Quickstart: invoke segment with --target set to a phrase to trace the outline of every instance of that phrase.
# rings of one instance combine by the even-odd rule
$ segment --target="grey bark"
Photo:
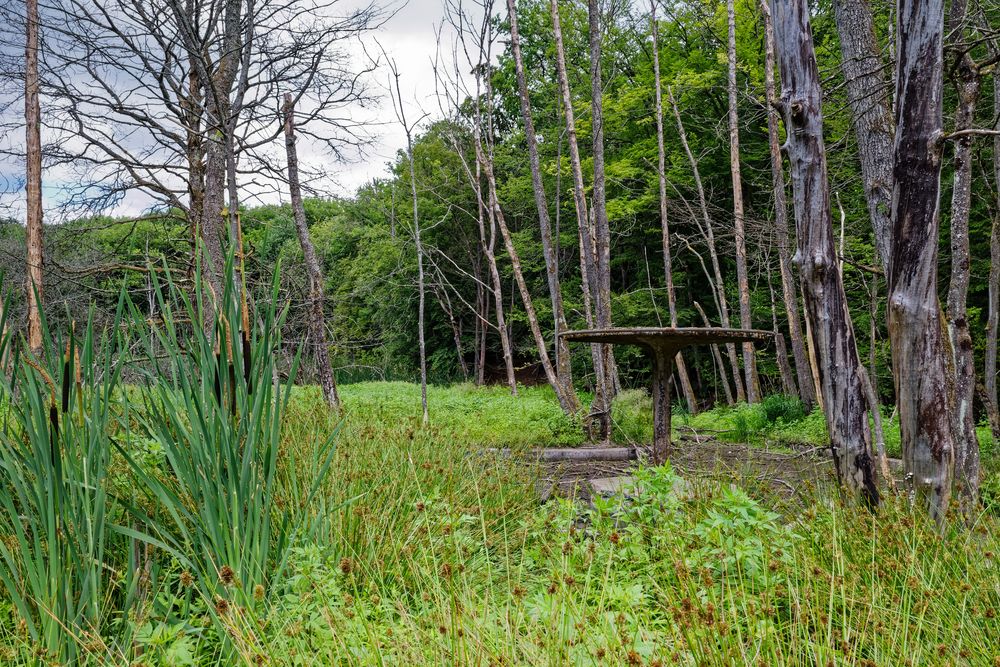
[[[868,0],[834,0],[833,4],[842,53],[841,66],[845,79],[849,105],[851,110],[867,203],[877,249],[883,270],[888,273],[892,229],[891,212],[892,202],[893,126],[888,97],[889,85],[884,74],[884,68],[875,32],[873,16]]]
[[[747,257],[741,171],[737,103],[735,17],[735,0],[727,0],[728,28],[728,76],[727,80],[729,137],[730,141],[730,164],[733,187],[734,230],[736,250],[735,254],[740,311],[740,322],[743,329],[752,329],[752,315],[747,270]],[[758,402],[759,392],[759,382],[757,374],[755,350],[752,343],[746,342],[743,346],[743,356],[747,402],[752,403]]]
[[[558,259],[553,244],[547,199],[543,183],[535,129],[531,112],[529,94],[521,49],[516,10],[514,0],[507,0],[511,40],[511,51],[514,58],[521,114],[527,143],[534,198],[537,211],[542,249],[555,327],[556,369],[558,383],[557,394],[566,398],[570,411],[575,413],[579,408],[572,382],[572,368],[569,343],[558,334],[568,330],[563,303],[561,286],[558,271]]]
[[[773,0],[772,7],[782,86],[781,103],[788,140],[787,148],[791,167],[800,274],[805,301],[807,321],[811,321],[825,415],[838,478],[851,494],[871,506],[877,505],[879,500],[872,455],[871,435],[865,408],[867,401],[859,373],[862,369],[836,256],[822,124],[822,95],[812,39],[807,0]]]
[[[787,212],[787,204],[782,156],[780,151],[778,101],[774,76],[775,66],[774,33],[768,0],[760,0],[765,29],[765,90],[767,106],[767,120],[775,215],[775,228],[782,297],[787,321],[797,381],[797,394],[809,410],[815,402],[815,389],[800,321],[800,313],[793,271]]]
[[[888,280],[889,286],[888,315],[904,465],[912,493],[936,521],[943,522],[950,503],[956,445],[953,419],[955,379],[948,336],[937,294],[940,182],[942,161],[943,22],[944,0],[901,0],[898,7],[897,40],[896,124],[893,159],[892,250]]]
[[[330,361],[326,333],[324,307],[324,278],[322,268],[309,232],[304,207],[299,176],[294,117],[294,103],[291,95],[286,93],[283,107],[285,140],[290,197],[296,231],[303,254],[309,285],[308,328],[313,344],[318,377],[325,401],[332,409],[340,410],[340,401],[333,372]]]
[[[958,137],[954,142],[954,168],[950,223],[951,269],[946,314],[955,370],[956,443],[954,490],[967,509],[978,503],[980,473],[979,446],[973,409],[976,383],[973,343],[968,320],[967,305],[970,277],[969,225],[972,193],[973,136]],[[980,97],[981,75],[977,64],[966,49],[959,47],[955,66],[953,70],[958,99],[954,123],[954,131],[968,130],[974,126],[976,108]],[[964,28],[968,0],[953,0],[948,21],[948,31],[954,41],[961,42],[967,33]]]

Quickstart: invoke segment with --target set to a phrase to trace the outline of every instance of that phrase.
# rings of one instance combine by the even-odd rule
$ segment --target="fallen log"
[[[635,447],[582,447],[580,448],[548,448],[542,449],[518,450],[490,448],[485,451],[506,457],[517,455],[534,458],[544,462],[571,461],[625,461],[638,459],[639,449]]]

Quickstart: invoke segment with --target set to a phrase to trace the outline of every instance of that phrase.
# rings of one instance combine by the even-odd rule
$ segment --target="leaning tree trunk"
[[[690,147],[676,101],[671,90],[668,86],[668,93],[678,129],[678,135],[691,167],[702,217],[702,221],[698,224],[700,232],[705,239],[709,251],[714,277],[715,290],[721,324],[727,329],[731,326],[728,306],[714,234],[714,228],[708,208],[706,196],[697,161]],[[741,402],[746,400],[735,344],[727,343],[727,350],[734,383],[736,390],[736,400]]]
[[[728,115],[730,146],[730,164],[733,188],[734,233],[735,237],[737,278],[740,307],[740,327],[746,330],[752,329],[752,316],[748,278],[744,204],[742,189],[737,102],[735,16],[735,0],[727,0],[728,26]],[[757,402],[759,395],[759,384],[754,347],[751,342],[744,342],[743,347],[743,356],[747,401],[751,403]]]
[[[775,344],[775,355],[782,383],[782,391],[789,396],[795,396],[797,392],[794,375],[789,362],[786,343],[778,323],[776,301],[771,276],[771,270],[768,266],[767,276],[768,288],[771,302],[772,322]]]
[[[652,39],[657,132],[659,205],[666,288],[671,327],[678,327],[678,319],[676,309],[676,297],[673,280],[672,261],[670,242],[670,235],[667,212],[666,176],[665,171],[665,151],[663,129],[663,109],[659,59],[658,29],[656,13],[656,0],[651,0],[650,6],[651,10],[650,16]],[[697,411],[697,402],[682,354],[678,352],[675,363],[682,390],[690,413],[694,415]]]
[[[493,219],[497,222],[509,256],[515,280],[519,290],[542,367],[547,380],[555,393],[562,409],[568,415],[574,415],[579,408],[574,390],[570,387],[568,392],[556,373],[550,359],[530,292],[524,277],[519,257],[499,202],[492,165],[481,147],[477,145],[477,157],[481,162],[488,188],[488,199],[486,203],[490,208]]]
[[[39,79],[38,71],[39,23],[37,0],[26,0],[25,93],[26,171],[26,266],[27,341],[31,352],[40,353],[42,346],[41,312],[43,300],[43,243],[41,174],[42,162],[41,157]]]
[[[947,303],[947,318],[955,370],[956,428],[955,470],[954,487],[967,510],[978,502],[980,469],[979,446],[973,409],[976,382],[973,344],[968,320],[967,305],[970,277],[969,226],[972,190],[972,136],[963,136],[956,139],[954,146],[954,169],[950,224],[951,271]],[[976,108],[980,96],[981,76],[978,66],[964,47],[959,46],[960,54],[954,70],[959,103],[955,113],[955,132],[970,130],[974,124]],[[966,19],[967,0],[953,0],[949,18],[949,32],[954,40],[961,42],[966,33],[963,25]]]
[[[538,215],[541,243],[555,327],[556,369],[558,383],[557,394],[569,401],[568,407],[574,414],[580,407],[572,384],[572,366],[568,340],[558,334],[568,330],[563,303],[561,287],[558,271],[558,259],[554,249],[546,195],[543,182],[535,128],[531,113],[529,94],[520,43],[516,11],[514,0],[507,0],[511,40],[511,50],[514,58],[520,105],[528,151],[534,197]]]
[[[898,60],[896,90],[896,122],[893,169],[892,249],[888,279],[889,286],[888,315],[904,465],[914,493],[939,523],[944,521],[950,501],[956,445],[953,419],[955,378],[951,362],[951,350],[937,294],[937,271],[939,228],[939,203],[942,151],[943,32],[944,0],[900,0],[897,21]]]
[[[286,93],[284,99],[284,127],[289,189],[295,227],[302,250],[309,283],[308,329],[313,344],[318,377],[324,398],[328,405],[336,410],[341,408],[335,380],[329,357],[326,333],[324,307],[324,281],[322,269],[308,229],[299,178],[296,139],[294,131],[294,104],[291,95]]]
[[[815,402],[815,389],[800,321],[800,314],[792,266],[789,235],[785,184],[779,136],[779,117],[776,106],[778,102],[774,76],[775,66],[774,33],[768,0],[760,0],[765,29],[765,87],[767,107],[767,119],[775,217],[775,227],[782,296],[788,324],[789,335],[796,374],[798,395],[809,410]]]
[[[787,130],[800,268],[807,318],[812,324],[826,421],[839,480],[852,494],[871,506],[877,505],[879,497],[871,451],[871,438],[866,411],[867,400],[859,375],[861,365],[836,255],[822,127],[822,95],[811,34],[808,0],[773,0],[772,6],[782,87],[781,104]]]
[[[892,200],[893,125],[887,93],[889,86],[883,74],[884,68],[876,37],[872,12],[867,0],[833,0],[842,56],[841,62],[858,148],[863,183],[877,249],[883,270],[888,274],[891,249],[892,222],[890,215]]]
[[[580,237],[581,250],[580,258],[585,296],[592,303],[596,316],[598,308],[597,271],[594,248],[589,231],[589,219],[581,161],[577,138],[575,118],[572,105],[572,98],[568,80],[558,4],[557,0],[550,0],[550,12],[553,24],[553,35],[556,51],[556,61],[557,75],[565,118],[567,136],[574,182],[573,196]],[[607,382],[601,345],[593,344],[591,348],[595,372],[595,415],[598,419],[599,438],[604,441],[611,435],[610,413],[605,398],[611,390]]]
[[[593,220],[596,274],[595,287],[595,314],[599,328],[610,328],[612,324],[610,281],[610,228],[606,205],[606,190],[603,119],[603,89],[601,63],[602,32],[599,0],[588,0],[592,129],[592,151],[594,179],[591,199]],[[603,344],[601,349],[605,391],[598,404],[596,395],[595,405],[605,416],[602,420],[602,440],[610,437],[610,404],[617,385],[614,357],[611,345]]]

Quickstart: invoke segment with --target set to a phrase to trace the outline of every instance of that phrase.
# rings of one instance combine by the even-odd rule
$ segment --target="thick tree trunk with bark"
[[[978,501],[980,469],[979,448],[973,407],[976,381],[973,343],[968,320],[967,305],[970,277],[969,225],[972,193],[972,136],[961,136],[954,141],[954,169],[950,224],[951,270],[947,304],[947,318],[955,371],[956,442],[954,487],[967,509]],[[974,124],[976,108],[980,96],[981,74],[970,54],[961,47],[953,72],[958,96],[954,125],[955,132],[971,129]],[[964,42],[967,0],[953,0],[949,18],[949,32],[953,41]]]
[[[954,400],[955,378],[950,345],[937,294],[937,270],[939,227],[939,202],[942,155],[943,28],[944,0],[901,0],[898,9],[897,29],[898,58],[896,92],[896,123],[893,166],[892,249],[889,274],[889,324],[904,464],[914,494],[938,522],[944,521],[951,495],[955,455]]]
[[[877,505],[879,500],[872,455],[871,437],[866,410],[867,401],[859,373],[862,368],[858,353],[836,255],[822,127],[822,96],[812,39],[807,0],[773,0],[772,8],[782,86],[781,104],[787,131],[801,278],[808,321],[812,322],[825,415],[838,477],[851,494],[871,506]]]
[[[41,352],[42,344],[41,312],[43,301],[43,215],[41,181],[42,157],[41,158],[39,81],[38,68],[39,28],[38,5],[37,0],[26,0],[25,100],[26,162],[26,269],[27,341],[31,352]]]
[[[690,147],[676,101],[671,90],[668,86],[668,94],[677,125],[679,138],[691,167],[697,193],[702,220],[696,222],[708,248],[714,276],[715,297],[718,307],[721,324],[725,328],[731,328],[729,312],[724,283],[714,236],[714,228],[708,208],[706,196],[697,161]],[[728,343],[727,350],[736,390],[736,400],[741,402],[746,400],[738,357],[735,344]]]
[[[321,265],[311,238],[307,223],[300,184],[294,120],[294,104],[291,95],[286,93],[284,99],[284,127],[288,177],[291,204],[296,231],[302,249],[309,285],[308,330],[312,340],[318,377],[324,398],[328,405],[336,410],[341,408],[335,380],[329,357],[326,335],[324,304],[324,279]]]
[[[849,105],[851,109],[868,209],[874,233],[876,246],[883,270],[888,274],[892,228],[891,214],[892,196],[893,125],[889,102],[889,87],[884,74],[884,68],[876,37],[872,12],[867,0],[834,0],[833,4],[842,53],[841,66],[845,78]]]
[[[768,0],[761,0],[761,7],[765,28],[765,88],[767,107],[767,119],[775,217],[775,227],[782,297],[788,324],[789,335],[797,380],[797,394],[809,410],[815,402],[815,389],[800,321],[800,314],[793,272],[787,213],[787,205],[782,155],[780,151],[778,102],[774,74],[775,68],[774,33]]]
[[[559,9],[557,0],[550,0],[550,12],[553,24],[553,34],[556,50],[557,75],[562,99],[574,186],[573,191],[574,203],[579,230],[581,249],[580,258],[585,300],[589,300],[596,316],[599,308],[598,301],[596,254],[589,230],[589,216],[571,94],[568,81]],[[593,415],[598,421],[598,438],[605,441],[610,435],[610,392],[605,371],[604,356],[601,345],[593,344],[591,348],[595,372],[595,393]]]
[[[665,282],[671,327],[677,327],[676,297],[673,280],[672,261],[669,226],[668,222],[665,165],[665,151],[663,129],[663,107],[659,60],[658,27],[656,13],[656,0],[651,0],[650,6],[651,10],[650,16],[652,40],[657,131],[659,207],[664,261]],[[682,390],[690,413],[696,415],[698,405],[682,354],[678,353],[675,363]]]
[[[242,51],[242,0],[226,0],[223,10],[223,32],[218,46],[217,65],[206,84],[205,105],[207,116],[205,158],[205,183],[203,205],[200,219],[201,241],[203,248],[202,269],[208,285],[214,293],[213,299],[222,299],[225,258],[224,244],[227,237],[225,207],[227,175],[230,169],[230,158],[232,143],[232,95]]]
[[[572,381],[572,368],[569,343],[560,333],[568,330],[564,309],[558,269],[558,259],[554,248],[546,194],[543,182],[535,128],[531,113],[529,94],[520,43],[516,11],[514,0],[507,0],[511,39],[511,50],[514,58],[520,105],[529,157],[533,191],[538,217],[543,257],[546,265],[546,274],[555,325],[556,370],[558,382],[557,395],[566,396],[570,401],[570,407],[575,414],[579,407]]]
[[[740,161],[739,133],[737,103],[735,16],[735,0],[727,0],[728,26],[728,115],[730,146],[730,164],[733,188],[734,233],[735,237],[737,278],[740,307],[740,318],[741,328],[748,330],[753,328],[747,268],[747,257],[745,227],[745,219]],[[747,401],[752,404],[759,400],[759,381],[757,373],[755,351],[752,343],[743,343],[743,356]]]

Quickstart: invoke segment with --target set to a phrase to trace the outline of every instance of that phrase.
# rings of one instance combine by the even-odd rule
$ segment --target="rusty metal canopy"
[[[569,331],[559,334],[568,340],[580,342],[616,344],[632,344],[652,348],[679,348],[700,344],[714,344],[736,342],[767,342],[773,338],[773,333],[768,331],[725,328],[684,327],[678,328],[658,327],[614,328]]]

